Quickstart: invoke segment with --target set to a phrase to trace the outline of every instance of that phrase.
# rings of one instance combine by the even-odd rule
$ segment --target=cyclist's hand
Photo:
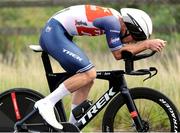
[[[161,52],[161,51],[164,47],[166,45],[166,41],[159,39],[149,39],[151,40],[146,40],[145,43],[148,49],[151,49],[152,51]]]

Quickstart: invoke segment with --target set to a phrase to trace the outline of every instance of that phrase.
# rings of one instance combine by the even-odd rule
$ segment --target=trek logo
[[[68,55],[81,62],[83,59],[79,56],[77,54],[73,53],[72,52],[65,49],[63,49],[63,53],[67,54]]]
[[[93,114],[96,114],[105,104],[106,106],[106,104],[111,98],[113,96],[117,93],[115,92],[113,92],[113,87],[99,99],[93,107],[91,107],[91,109],[77,122],[81,122],[84,126],[85,123],[86,125],[87,119],[91,119],[93,116]]]

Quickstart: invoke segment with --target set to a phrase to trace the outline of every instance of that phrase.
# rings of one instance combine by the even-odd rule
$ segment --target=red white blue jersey
[[[92,36],[96,36],[104,34],[106,34],[107,41],[110,49],[113,51],[121,48],[122,44],[120,38],[120,28],[121,30],[120,22],[120,18],[121,16],[119,12],[111,8],[107,8],[93,5],[78,5],[76,6],[72,6],[68,8],[62,10],[58,12],[54,15],[51,17],[53,18],[61,23],[68,33],[69,35],[74,36],[81,36],[85,35]]]

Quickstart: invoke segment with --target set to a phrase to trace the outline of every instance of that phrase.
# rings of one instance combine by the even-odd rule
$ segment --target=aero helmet
[[[143,11],[138,9],[128,8],[122,8],[120,11],[121,14],[124,22],[127,28],[132,36],[134,40],[139,41],[144,40],[149,38],[152,33],[152,23],[151,19],[148,14]]]

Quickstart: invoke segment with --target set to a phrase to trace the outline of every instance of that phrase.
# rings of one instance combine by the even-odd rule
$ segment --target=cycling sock
[[[77,122],[73,114],[72,115],[72,110],[78,106],[79,105],[72,104],[71,107],[71,111],[69,119],[69,122],[74,124],[75,123]]]
[[[47,99],[47,102],[51,102],[51,103],[53,106],[61,99],[65,96],[71,93],[70,92],[66,87],[65,87],[63,83],[59,85],[59,87],[46,97],[44,98],[45,102]]]

